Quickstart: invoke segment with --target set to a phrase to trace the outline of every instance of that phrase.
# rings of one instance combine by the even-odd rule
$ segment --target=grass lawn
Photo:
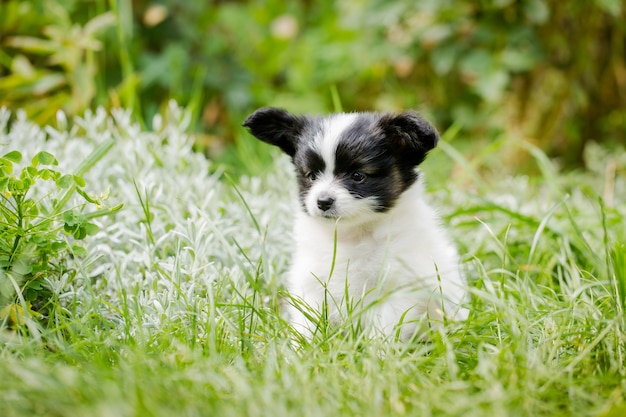
[[[72,172],[98,144],[113,137],[115,144],[85,176],[87,192],[103,196],[109,205],[125,204],[115,215],[96,219],[100,231],[82,242],[87,252],[70,260],[67,272],[53,283],[49,322],[43,325],[31,320],[17,328],[6,316],[0,323],[0,416],[405,416],[626,416],[626,314],[626,153],[610,153],[596,147],[588,148],[589,172],[562,174],[538,151],[528,147],[540,174],[532,177],[479,172],[449,144],[443,144],[424,165],[431,192],[464,256],[471,291],[470,316],[466,323],[431,331],[429,342],[404,343],[391,340],[369,339],[341,328],[328,330],[310,342],[292,343],[296,337],[277,312],[282,290],[280,277],[289,263],[291,211],[295,186],[288,161],[282,158],[261,175],[233,179],[193,150],[185,132],[186,112],[172,107],[168,120],[157,120],[149,133],[132,124],[128,114],[95,112],[77,120],[64,132],[40,128],[19,117],[8,127],[0,123],[2,155],[16,148],[26,157],[44,149],[57,157],[60,171]]]

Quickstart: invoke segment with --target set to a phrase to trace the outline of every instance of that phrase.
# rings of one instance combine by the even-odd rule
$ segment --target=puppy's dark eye
[[[363,182],[366,178],[366,175],[361,172],[357,171],[356,171],[351,174],[351,178],[354,182],[359,183]]]
[[[317,173],[315,172],[307,172],[305,175],[305,177],[311,181],[315,181],[317,178]]]

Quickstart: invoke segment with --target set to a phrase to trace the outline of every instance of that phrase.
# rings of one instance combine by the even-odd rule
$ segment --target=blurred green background
[[[417,109],[434,121],[441,131],[453,132],[470,154],[487,146],[498,147],[498,159],[510,167],[524,164],[517,141],[529,140],[568,167],[583,167],[583,149],[590,140],[618,150],[626,139],[626,0],[565,1],[561,0],[374,0],[300,1],[252,0],[231,1],[177,0],[0,0],[0,106],[25,109],[29,116],[41,124],[55,123],[58,108],[73,116],[97,106],[130,108],[139,122],[149,128],[152,117],[161,112],[171,98],[190,109],[199,148],[217,158],[233,152],[253,157],[256,152],[240,127],[241,121],[255,108],[266,105],[280,106],[296,112]]]

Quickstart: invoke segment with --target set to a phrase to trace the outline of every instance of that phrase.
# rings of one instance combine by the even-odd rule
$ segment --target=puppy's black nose
[[[328,210],[333,206],[335,199],[331,197],[325,196],[318,198],[317,203],[318,208],[323,211],[327,211]]]

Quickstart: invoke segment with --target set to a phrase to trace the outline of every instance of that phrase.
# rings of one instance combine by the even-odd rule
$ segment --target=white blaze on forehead
[[[326,118],[322,120],[322,126],[321,130],[314,139],[314,146],[325,162],[325,173],[332,174],[334,170],[337,145],[342,134],[356,119],[358,115],[341,113]]]

